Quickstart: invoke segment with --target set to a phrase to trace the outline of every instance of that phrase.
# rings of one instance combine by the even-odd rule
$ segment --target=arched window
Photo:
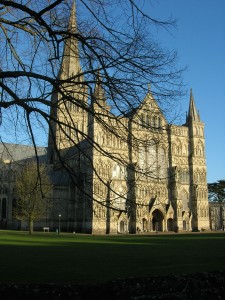
[[[182,153],[182,145],[180,140],[178,138],[173,145],[172,150],[175,155],[181,155]]]
[[[156,176],[157,174],[157,149],[156,144],[153,139],[147,147],[147,152],[146,163],[147,161],[146,167],[147,167],[149,172],[151,172],[153,176]]]
[[[184,145],[183,146],[183,154],[186,155],[187,155],[188,151],[188,148],[186,144]]]
[[[161,118],[159,116],[158,119],[158,127],[160,128],[162,126],[161,122]]]
[[[196,126],[195,130],[196,128],[196,134],[198,137],[199,133],[199,128]]]
[[[204,146],[202,142],[200,141],[199,141],[195,149],[195,154],[198,156],[203,156],[204,154]]]
[[[126,170],[124,166],[121,166],[117,164],[115,164],[112,169],[112,178],[123,179],[126,175]]]
[[[159,177],[164,178],[166,178],[167,174],[167,164],[165,150],[163,148],[159,148],[158,151],[158,159],[159,173]]]
[[[144,121],[144,116],[145,115],[141,114],[141,124],[143,127],[145,122]]]
[[[105,136],[103,134],[102,139],[102,145],[105,145]]]
[[[149,117],[150,116],[146,115],[146,125],[149,126],[150,124],[149,125],[150,121],[149,123]]]
[[[138,152],[139,156],[139,164],[140,168],[144,168],[146,164],[146,147],[144,146],[139,146],[139,154]]]
[[[188,183],[189,181],[189,173],[187,169],[182,169],[180,172],[180,181],[183,183]]]

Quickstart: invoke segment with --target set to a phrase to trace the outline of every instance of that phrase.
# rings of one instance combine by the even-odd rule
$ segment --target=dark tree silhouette
[[[208,188],[209,200],[212,201],[219,202],[221,203],[225,201],[225,180],[219,180],[216,182],[212,183],[208,183]]]

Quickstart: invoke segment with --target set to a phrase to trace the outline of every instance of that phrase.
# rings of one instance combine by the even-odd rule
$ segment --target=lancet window
[[[167,167],[166,152],[164,148],[157,145],[153,140],[146,145],[144,145],[139,147],[139,166],[143,172],[146,172],[150,176],[163,178],[167,176]]]

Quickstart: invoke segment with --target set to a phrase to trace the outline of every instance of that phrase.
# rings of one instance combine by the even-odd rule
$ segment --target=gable
[[[136,111],[133,118],[136,123],[144,127],[157,128],[165,127],[166,124],[167,126],[167,122],[159,106],[154,98],[150,92],[149,92],[139,107]]]

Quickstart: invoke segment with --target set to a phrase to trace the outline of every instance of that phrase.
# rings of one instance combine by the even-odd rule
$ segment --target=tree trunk
[[[29,220],[29,234],[32,234],[33,232],[33,220]]]

